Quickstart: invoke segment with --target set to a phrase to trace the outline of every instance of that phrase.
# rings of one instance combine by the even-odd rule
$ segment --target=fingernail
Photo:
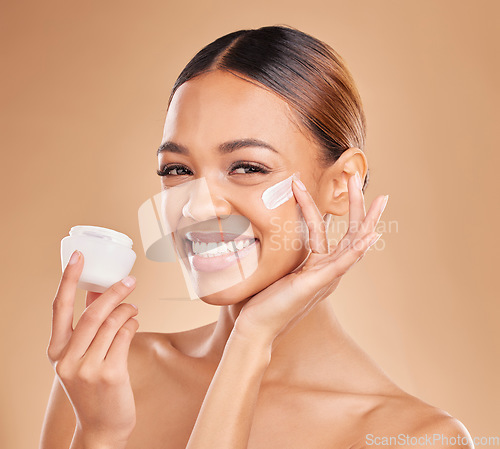
[[[76,264],[74,263],[78,262],[80,256],[80,252],[77,250],[75,250],[72,254],[68,263],[69,265]]]
[[[362,184],[359,172],[357,170],[355,174],[355,178],[358,188],[360,189],[362,188]]]
[[[132,287],[134,285],[136,278],[133,276],[128,276],[124,278],[121,281],[124,285],[128,287]]]
[[[302,182],[296,175],[297,174],[294,174],[293,179],[297,186],[300,190],[305,191],[306,189],[305,185]]]
[[[136,305],[132,303],[131,304],[137,311],[138,309],[137,305]]]

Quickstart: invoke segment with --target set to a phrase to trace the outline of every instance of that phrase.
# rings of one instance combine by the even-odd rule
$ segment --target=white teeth
[[[198,253],[206,252],[207,250],[207,243],[201,242],[193,242],[193,252]]]
[[[202,257],[212,257],[236,251],[234,249],[235,245],[237,251],[238,251],[248,246],[255,241],[252,239],[246,239],[244,240],[233,241],[227,242],[212,242],[208,243],[200,242],[192,242],[192,247],[193,253]]]

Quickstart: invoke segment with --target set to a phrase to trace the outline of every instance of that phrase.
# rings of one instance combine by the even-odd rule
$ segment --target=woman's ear
[[[362,186],[366,175],[368,166],[365,154],[359,148],[350,148],[345,150],[336,162],[323,171],[319,183],[319,190],[318,207],[323,214],[329,214],[338,216],[342,216],[348,213],[349,207],[348,179],[357,172],[359,173]]]

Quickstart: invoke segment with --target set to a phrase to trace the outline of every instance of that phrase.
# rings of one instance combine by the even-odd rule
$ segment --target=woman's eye
[[[187,175],[191,174],[191,171],[186,167],[182,165],[176,165],[168,165],[164,166],[161,170],[157,170],[157,174],[160,176],[164,177],[169,176],[180,176]]]
[[[245,162],[241,162],[233,165],[232,169],[230,171],[231,173],[238,174],[243,174],[264,173],[269,173],[269,170],[262,166],[255,164]]]
[[[271,171],[270,170],[260,165],[253,163],[243,162],[239,162],[234,164],[229,170],[230,174],[235,174],[239,175],[243,174],[268,173]],[[162,177],[170,177],[192,175],[192,172],[186,166],[178,164],[164,165],[161,170],[157,170],[157,174]]]

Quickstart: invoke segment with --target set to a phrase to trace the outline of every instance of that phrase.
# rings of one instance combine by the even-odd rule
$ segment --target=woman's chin
[[[194,289],[198,297],[204,302],[208,304],[221,306],[226,305],[232,305],[247,300],[271,284],[276,279],[270,279],[268,273],[258,270],[248,278],[226,287],[220,284],[218,289],[214,289],[214,284],[205,285],[199,282]]]
[[[204,303],[216,306],[227,306],[236,304],[248,298],[241,298],[237,297],[233,294],[222,294],[220,292],[205,296],[200,296],[200,298]]]
[[[276,271],[277,266],[269,267],[264,264],[260,265],[256,271],[248,278],[229,285],[227,278],[212,279],[202,278],[198,278],[194,289],[198,297],[204,302],[208,304],[221,306],[226,305],[232,305],[247,300],[283,277],[299,266],[306,256],[296,252],[293,257],[288,258],[289,263],[278,271]]]
[[[196,292],[199,298],[204,302],[208,304],[222,306],[236,304],[247,299],[259,291],[251,288],[249,280],[246,280],[226,288],[208,294],[201,289],[196,289]]]

